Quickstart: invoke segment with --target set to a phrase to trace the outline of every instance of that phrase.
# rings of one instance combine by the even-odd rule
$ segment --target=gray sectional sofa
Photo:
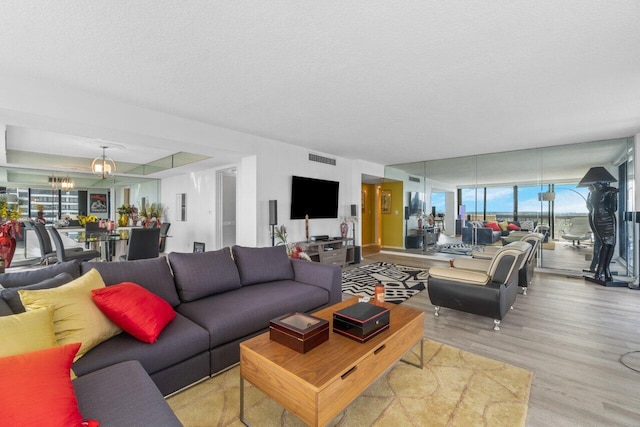
[[[128,361],[137,361],[165,396],[232,366],[239,361],[239,343],[268,329],[270,319],[289,312],[312,312],[341,301],[341,268],[334,266],[289,259],[283,246],[268,248],[235,247],[202,253],[170,253],[167,257],[125,262],[67,262],[32,271],[0,274],[0,284],[6,288],[12,288],[46,282],[60,283],[50,279],[64,272],[74,279],[94,268],[100,273],[107,286],[124,282],[134,282],[161,297],[173,307],[178,315],[162,332],[154,344],[144,343],[124,332],[103,342],[89,351],[74,363],[73,368],[81,384],[91,375],[104,377],[104,370],[113,369]],[[0,298],[0,314],[12,314],[3,303]],[[79,398],[81,408],[83,399]]]

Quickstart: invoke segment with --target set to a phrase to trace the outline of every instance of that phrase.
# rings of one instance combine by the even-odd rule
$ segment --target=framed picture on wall
[[[204,253],[205,251],[205,243],[201,242],[194,242],[193,252],[196,253]]]
[[[107,195],[103,193],[89,193],[89,213],[107,213]]]
[[[381,195],[381,212],[384,214],[390,214],[391,212],[391,191],[387,190],[382,190]]]

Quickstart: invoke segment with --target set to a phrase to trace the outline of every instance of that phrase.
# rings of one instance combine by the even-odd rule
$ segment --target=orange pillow
[[[520,229],[521,228],[517,225],[513,223],[509,223],[508,226],[508,230],[513,231],[519,231]]]
[[[74,358],[80,346],[79,342],[32,352],[0,358],[0,370],[2,377],[0,384],[0,395],[6,398],[2,411],[2,425],[21,426],[80,426],[83,420],[79,410],[77,401],[70,377],[70,369]]]
[[[91,291],[93,300],[98,307],[112,322],[131,335],[144,342],[151,343],[155,342],[162,331],[177,315],[169,303],[141,286],[131,282],[125,282]]]
[[[486,227],[490,228],[494,231],[501,231],[501,229],[497,222],[487,222],[485,226]]]

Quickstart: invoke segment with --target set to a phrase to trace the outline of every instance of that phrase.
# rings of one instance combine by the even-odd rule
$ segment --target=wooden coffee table
[[[355,297],[312,314],[330,322],[329,340],[303,355],[285,346],[270,340],[268,332],[240,343],[240,419],[244,424],[249,425],[244,416],[244,380],[248,381],[310,426],[325,425],[341,412],[368,387],[412,348],[423,339],[424,327],[424,312],[403,306],[386,303],[386,307],[390,309],[390,328],[363,344],[332,332],[332,312],[357,302],[359,298]],[[416,366],[423,368],[422,346],[420,346],[420,361]]]

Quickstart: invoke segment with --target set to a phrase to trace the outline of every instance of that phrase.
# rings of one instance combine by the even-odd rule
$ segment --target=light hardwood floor
[[[623,366],[619,361],[621,355],[632,350],[640,350],[640,291],[623,288],[607,288],[579,279],[547,274],[536,273],[527,296],[519,295],[513,310],[504,318],[499,333],[492,330],[493,323],[491,319],[442,308],[438,318],[433,316],[433,309],[426,290],[403,303],[426,312],[425,323],[425,337],[530,370],[534,373],[526,426],[640,426],[640,374]],[[363,262],[387,261],[410,266],[427,267],[444,263],[419,258],[385,254],[373,254],[366,257]],[[640,354],[634,354],[624,358],[630,366],[640,370]]]

